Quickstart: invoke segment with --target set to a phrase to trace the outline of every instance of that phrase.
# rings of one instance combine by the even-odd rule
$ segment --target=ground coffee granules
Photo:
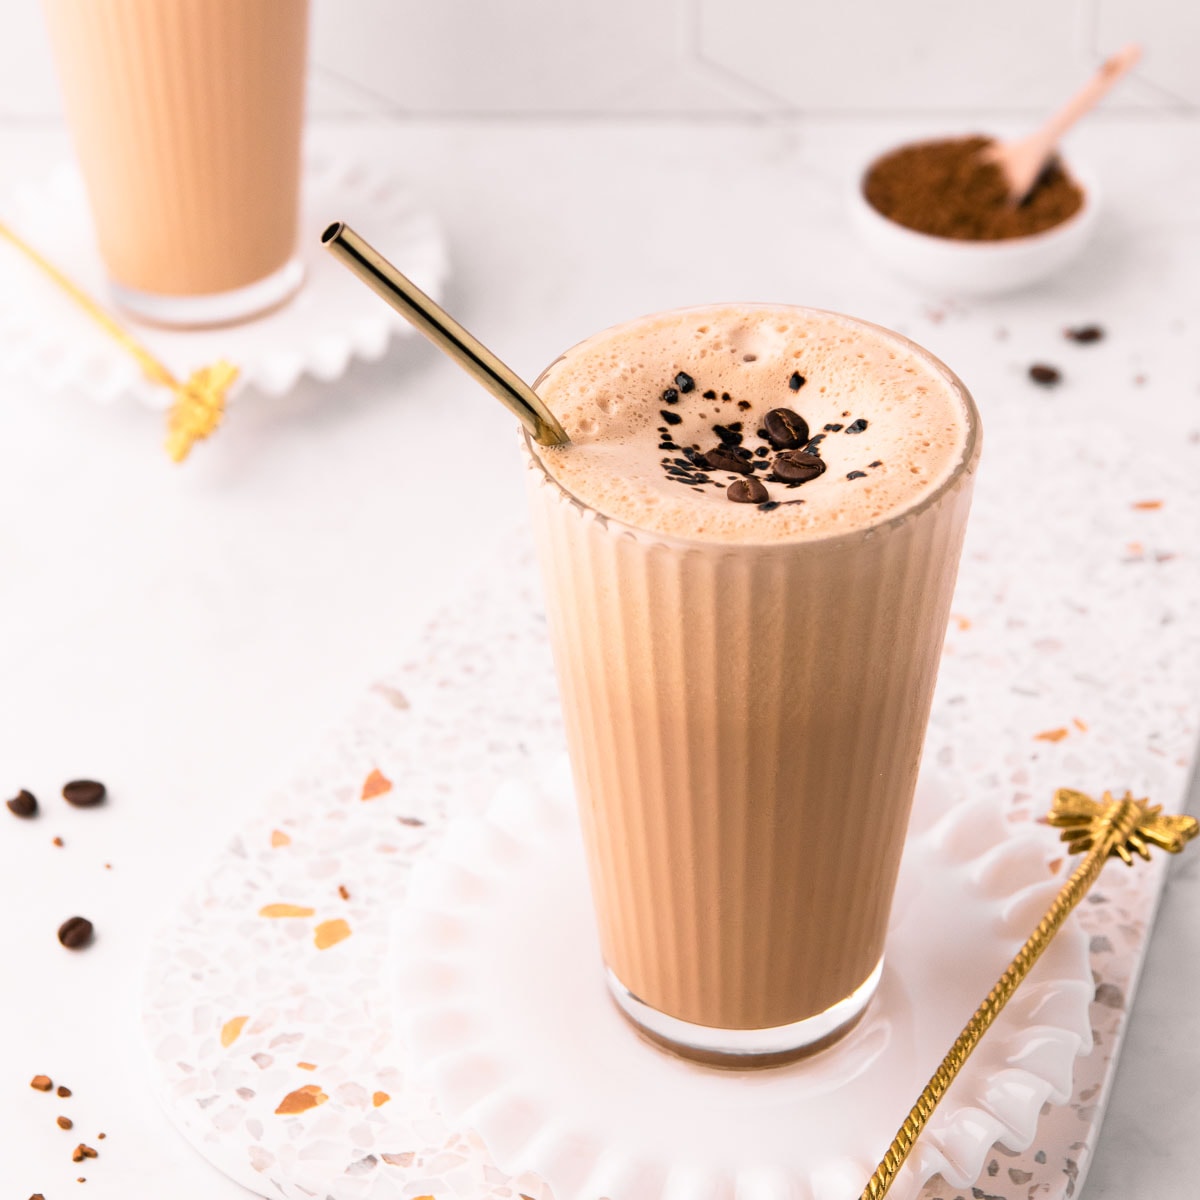
[[[899,224],[922,233],[960,240],[998,240],[1035,234],[1054,227],[1075,214],[1083,204],[1083,192],[1055,159],[1048,165],[1027,199],[1016,208],[1009,204],[1004,180],[999,167],[981,160],[980,152],[994,140],[981,135],[905,145],[879,158],[869,169],[863,188],[867,201],[880,213]]]

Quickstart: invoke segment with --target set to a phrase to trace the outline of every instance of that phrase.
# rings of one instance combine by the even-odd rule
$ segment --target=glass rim
[[[980,417],[973,396],[959,376],[931,351],[906,336],[877,323],[832,310],[786,303],[733,302],[659,310],[597,331],[564,350],[541,371],[532,385],[535,392],[553,366],[596,337],[634,326],[655,317],[731,308],[796,312],[827,317],[884,337],[919,357],[941,377],[962,402],[967,427],[962,454],[944,479],[915,503],[870,524],[816,536],[803,536],[784,539],[717,539],[664,532],[639,525],[608,514],[573,493],[551,473],[534,447],[531,435],[522,429],[522,446],[528,469],[536,467],[545,481],[574,506],[620,532],[667,545],[694,548],[724,548],[734,552],[742,548],[794,550],[801,546],[831,548],[902,526],[940,502],[974,471],[980,457],[982,434]]]

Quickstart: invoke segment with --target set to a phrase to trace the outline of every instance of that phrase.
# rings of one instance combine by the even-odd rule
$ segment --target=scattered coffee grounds
[[[777,450],[795,449],[807,443],[809,439],[809,428],[804,419],[790,409],[778,408],[768,411],[763,419],[763,425],[770,445]]]
[[[104,1140],[107,1136],[105,1132],[100,1132],[96,1135],[98,1140]]]
[[[87,1159],[94,1159],[98,1157],[98,1151],[83,1143],[79,1143],[72,1152],[72,1161],[77,1162],[81,1162]]]
[[[868,464],[869,468],[877,468],[883,465],[882,460],[875,460]]]
[[[1084,199],[1082,190],[1055,159],[1046,167],[1028,197],[1019,206],[1010,206],[1004,178],[998,166],[983,161],[980,152],[994,140],[981,135],[905,145],[877,159],[868,172],[862,191],[872,207],[894,222],[919,232],[949,239],[989,241],[1028,236],[1056,227],[1079,211]]]
[[[769,500],[769,494],[766,488],[758,479],[751,477],[737,480],[730,484],[727,489],[726,494],[729,500],[739,503],[747,503],[760,504]]]
[[[663,401],[668,404],[674,404],[678,403],[679,397],[678,391],[674,388],[667,388],[662,394]]]
[[[806,378],[798,372],[794,372],[789,379],[789,388],[793,391],[797,391],[806,383]]]
[[[829,432],[840,432],[844,427],[841,423],[829,423],[823,426],[824,431]]]
[[[29,1200],[45,1200],[44,1194],[39,1193],[35,1193],[30,1196]]]
[[[856,470],[846,474],[846,479],[851,480],[866,477],[866,471]]]
[[[71,1090],[65,1086],[59,1086],[56,1093],[59,1098],[68,1098],[72,1096]]]
[[[90,780],[78,780],[67,783],[62,790],[63,797],[72,805],[78,807],[91,807],[102,803],[106,797],[106,790],[105,785],[99,782]]]
[[[64,840],[59,836],[57,836],[52,839],[52,844],[57,847],[61,848],[65,845]]]
[[[74,950],[85,948],[92,941],[94,930],[92,922],[83,917],[75,916],[70,918],[59,927],[58,934],[58,939],[64,947]]]
[[[758,511],[763,512],[769,512],[775,510],[781,506],[781,501],[768,501],[758,506]]]
[[[783,482],[792,483],[804,483],[816,478],[826,470],[826,463],[816,455],[796,450],[789,450],[778,455],[772,464],[774,475]]]
[[[703,393],[703,398],[710,400],[714,400],[717,398],[715,390],[708,390]]]
[[[683,419],[679,414],[669,410],[662,410],[660,414],[667,425],[675,426],[681,424]]]
[[[695,382],[693,378],[685,372],[680,371],[676,376],[674,380],[680,392],[684,394],[691,392],[695,386]]]
[[[59,1128],[65,1130],[70,1130],[73,1126],[73,1122],[68,1116],[61,1115],[56,1118],[56,1122]]]
[[[1099,325],[1092,324],[1083,326],[1066,328],[1063,333],[1067,339],[1081,344],[1090,344],[1102,340],[1105,335],[1104,329]]]
[[[711,470],[729,471],[748,476],[753,470],[752,464],[736,454],[733,450],[725,446],[719,446],[703,454],[703,466]]]
[[[29,818],[36,815],[38,808],[37,800],[34,795],[25,789],[21,789],[15,796],[6,802],[7,808],[16,816],[22,818]]]
[[[350,894],[347,888],[343,884],[339,884],[337,889],[340,897],[344,900],[350,900]]]
[[[860,417],[845,427],[846,434],[857,434],[865,431],[868,427],[868,421]]]
[[[51,1091],[53,1086],[52,1080],[47,1075],[35,1075],[30,1082],[30,1087],[37,1091],[47,1092]]]
[[[1062,380],[1061,372],[1055,367],[1044,364],[1034,364],[1028,368],[1028,374],[1031,380],[1042,386],[1055,386]]]
[[[749,410],[752,406],[750,402],[745,400],[736,402],[738,409],[744,411]]]

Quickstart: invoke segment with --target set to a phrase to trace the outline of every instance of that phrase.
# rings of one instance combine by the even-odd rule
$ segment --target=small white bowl
[[[1064,222],[1035,235],[992,241],[973,241],[940,237],[914,231],[885,217],[865,198],[864,185],[867,173],[879,156],[874,156],[855,182],[850,199],[852,220],[864,244],[888,268],[911,283],[940,294],[968,296],[994,296],[1025,288],[1050,276],[1079,254],[1093,234],[1099,212],[1099,194],[1095,178],[1089,171],[1070,165],[1070,173],[1085,193],[1082,207]]]

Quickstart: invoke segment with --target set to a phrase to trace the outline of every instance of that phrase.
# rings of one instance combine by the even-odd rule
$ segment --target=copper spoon
[[[985,159],[999,166],[1006,179],[1010,203],[1015,206],[1024,201],[1034,186],[1065,132],[1094,107],[1105,94],[1137,63],[1141,55],[1141,45],[1131,43],[1107,59],[1093,76],[1068,102],[1033,133],[1018,140],[995,143],[981,152]]]

